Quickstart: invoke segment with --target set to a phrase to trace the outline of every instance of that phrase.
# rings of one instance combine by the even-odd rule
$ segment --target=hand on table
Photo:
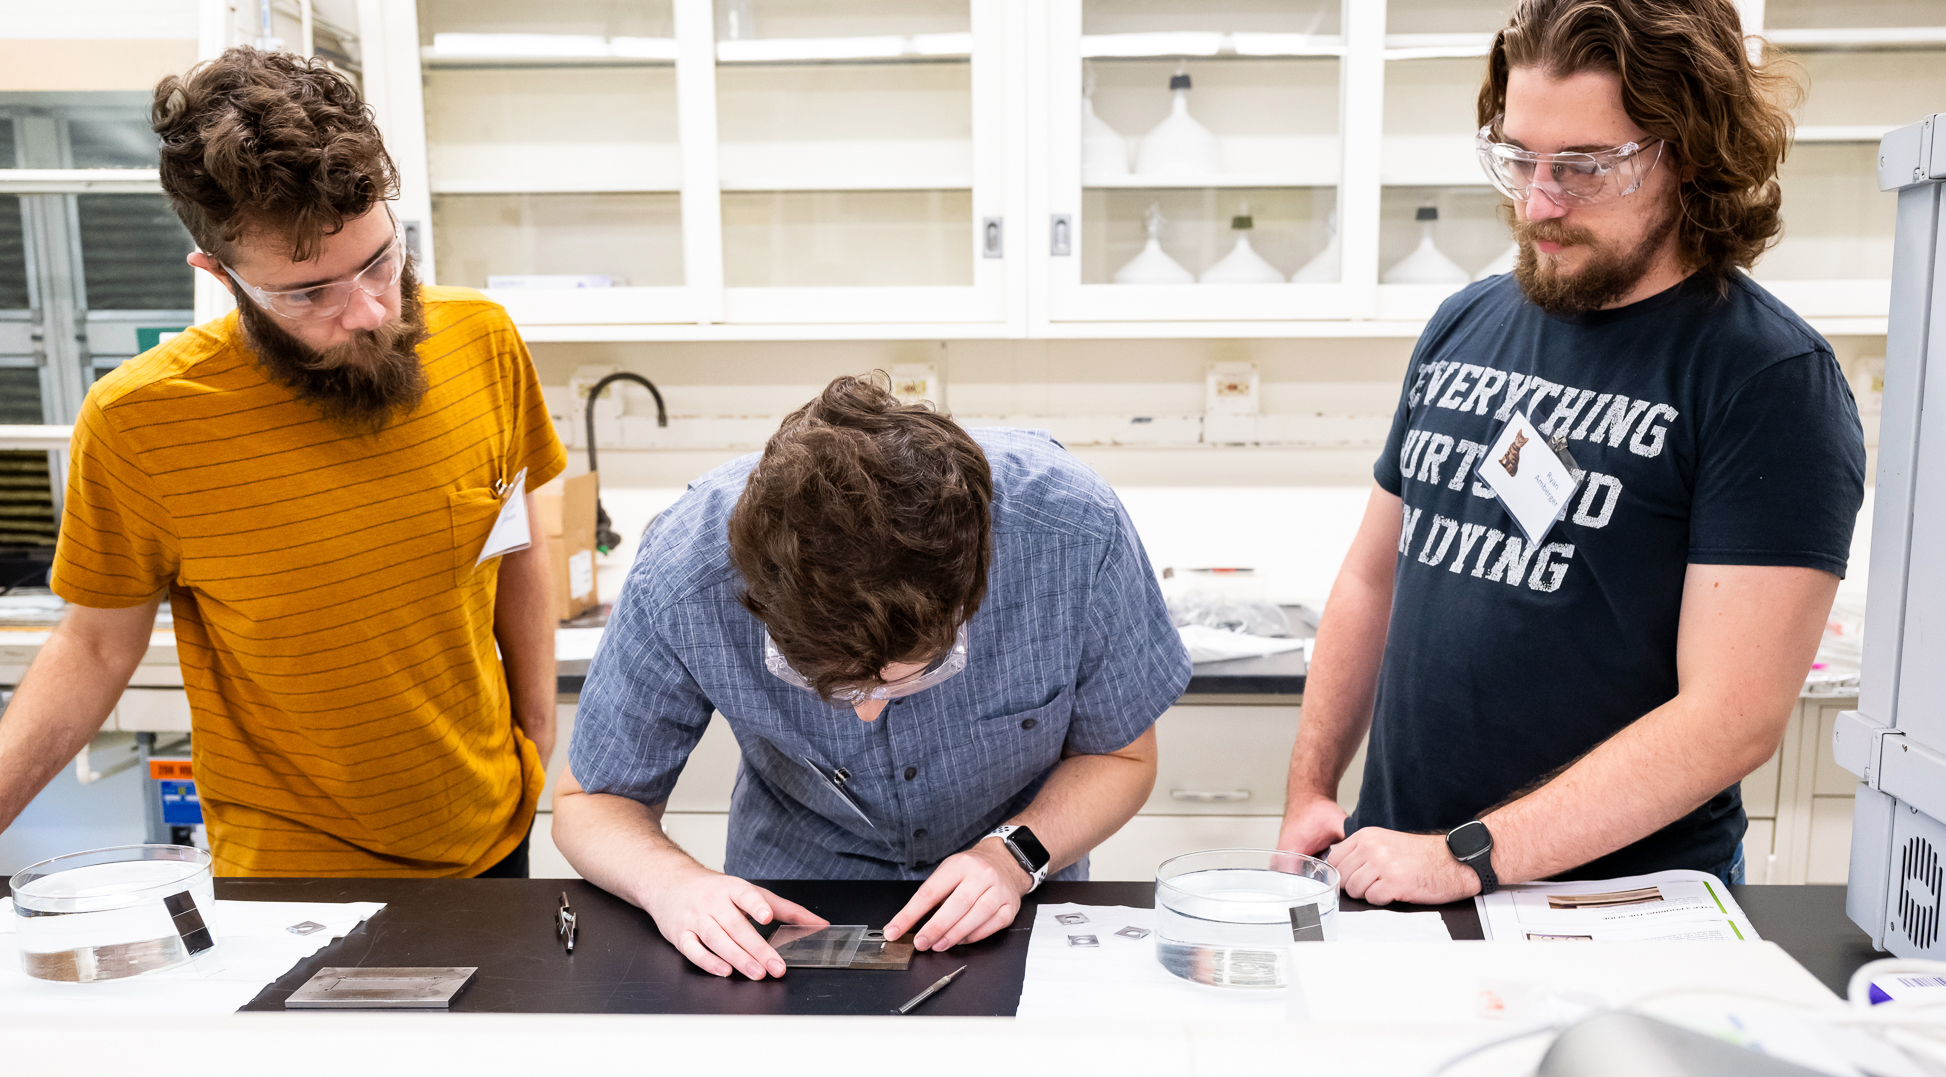
[[[661,932],[691,962],[713,975],[728,976],[734,969],[754,980],[785,975],[785,965],[774,949],[753,928],[746,916],[767,924],[774,918],[788,924],[823,927],[829,922],[798,905],[746,881],[698,866],[660,887],[643,904]]]
[[[906,906],[885,926],[884,933],[888,939],[900,938],[935,906],[939,909],[919,930],[914,940],[915,949],[942,951],[960,943],[980,940],[1008,925],[1021,908],[1021,900],[1033,882],[997,839],[988,837],[968,850],[943,860]]]
[[[1321,855],[1331,846],[1344,840],[1344,826],[1347,814],[1334,799],[1319,796],[1305,803],[1295,803],[1288,808],[1281,827],[1277,845],[1278,849],[1316,857]]]
[[[1480,886],[1479,875],[1453,857],[1442,835],[1409,834],[1366,826],[1337,844],[1326,859],[1340,872],[1343,890],[1349,896],[1378,906],[1398,902],[1431,905],[1448,903],[1477,894]]]

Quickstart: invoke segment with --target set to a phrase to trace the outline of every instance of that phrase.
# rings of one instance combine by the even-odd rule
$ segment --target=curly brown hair
[[[868,377],[839,377],[813,400],[787,417],[769,440],[728,522],[730,561],[743,578],[742,604],[764,623],[778,649],[827,702],[837,691],[878,684],[880,670],[890,663],[924,661],[951,648],[959,625],[971,618],[985,597],[992,547],[990,519],[993,489],[990,467],[978,443],[952,419],[923,404],[902,404],[887,391],[888,379],[879,371]]]
[[[152,127],[160,137],[160,184],[189,233],[203,251],[223,261],[244,232],[272,235],[290,244],[294,261],[316,257],[324,239],[398,192],[398,174],[370,110],[349,80],[319,61],[246,47],[235,47],[179,76],[167,76],[156,85],[151,110]]]
[[[1677,256],[1685,267],[1718,276],[1753,265],[1780,235],[1782,194],[1776,176],[1793,134],[1790,111],[1801,91],[1788,65],[1778,60],[1756,67],[1747,56],[1740,16],[1731,0],[1521,0],[1493,42],[1477,106],[1478,123],[1490,125],[1504,112],[1509,71],[1515,67],[1537,67],[1561,77],[1595,69],[1619,76],[1626,115],[1652,137],[1666,141],[1666,163],[1677,169]]]

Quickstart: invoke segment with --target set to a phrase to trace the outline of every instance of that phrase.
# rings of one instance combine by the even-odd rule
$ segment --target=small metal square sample
[[[1071,913],[1069,914],[1057,914],[1055,918],[1060,925],[1067,926],[1074,926],[1090,922],[1088,917],[1082,914]]]
[[[287,932],[298,935],[308,935],[324,929],[324,925],[309,920],[286,927]]]
[[[385,967],[353,968],[325,967],[285,1000],[286,1009],[447,1009],[453,999],[477,971],[477,967]]]
[[[882,931],[874,929],[866,932],[857,951],[848,967],[855,970],[903,971],[907,969],[914,953],[914,947],[909,938],[904,940],[886,940]]]
[[[1139,941],[1152,933],[1148,930],[1132,926],[1127,926],[1113,933],[1117,936]]]
[[[1091,934],[1067,936],[1070,947],[1099,947],[1098,936]]]

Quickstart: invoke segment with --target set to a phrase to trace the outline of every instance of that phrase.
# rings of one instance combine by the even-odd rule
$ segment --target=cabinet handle
[[[1175,800],[1200,803],[1218,803],[1239,802],[1248,800],[1250,796],[1249,790],[1208,791],[1190,790],[1170,790],[1170,796]]]

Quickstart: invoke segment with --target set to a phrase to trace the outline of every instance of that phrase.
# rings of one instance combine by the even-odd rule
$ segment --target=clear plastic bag
[[[1199,625],[1220,630],[1265,637],[1280,638],[1293,636],[1292,625],[1284,610],[1275,603],[1205,588],[1192,588],[1165,595],[1173,623],[1177,626]]]

